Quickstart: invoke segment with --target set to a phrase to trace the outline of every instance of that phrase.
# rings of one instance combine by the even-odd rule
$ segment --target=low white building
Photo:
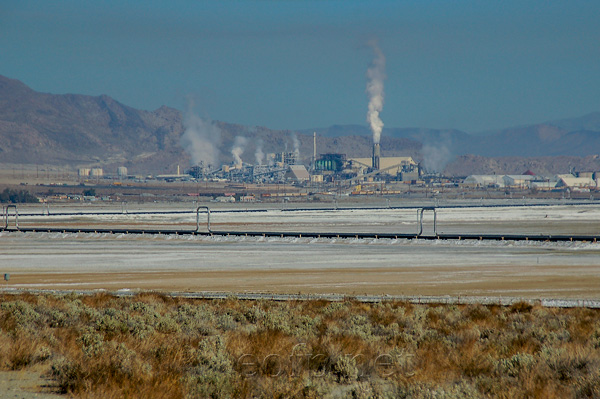
[[[236,202],[236,201],[235,197],[231,196],[217,196],[212,202],[228,203],[232,203]]]
[[[579,189],[584,188],[589,189],[593,189],[597,188],[597,182],[591,178],[587,177],[576,177],[570,174],[565,174],[563,175],[557,175],[557,183],[556,187],[577,188]]]
[[[503,178],[504,185],[507,187],[511,187],[526,188],[530,187],[530,183],[535,179],[535,176],[529,175],[504,175]]]
[[[530,184],[530,188],[541,191],[554,190],[552,189],[556,188],[557,182],[556,180],[548,180],[544,181],[531,181]]]
[[[479,187],[504,187],[505,185],[504,181],[503,176],[499,175],[469,175],[463,182],[464,186]]]

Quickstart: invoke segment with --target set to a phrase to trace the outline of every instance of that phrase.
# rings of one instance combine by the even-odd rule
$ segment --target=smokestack
[[[313,132],[313,155],[312,166],[313,170],[315,169],[316,157],[316,132]]]
[[[380,144],[376,142],[373,146],[373,150],[372,165],[373,169],[378,170],[380,169]]]

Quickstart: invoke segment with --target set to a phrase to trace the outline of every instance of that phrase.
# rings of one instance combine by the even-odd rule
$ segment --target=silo
[[[101,168],[92,168],[90,172],[90,176],[93,177],[102,177],[103,175],[103,169]]]

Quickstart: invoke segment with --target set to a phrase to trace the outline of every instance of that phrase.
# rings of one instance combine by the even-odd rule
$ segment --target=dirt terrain
[[[57,394],[54,382],[46,377],[48,371],[47,367],[37,366],[31,369],[16,371],[0,371],[0,399],[12,399],[16,398],[23,399],[55,399],[64,398],[66,396]]]
[[[57,289],[99,289],[114,290],[125,289],[140,290],[197,292],[201,291],[220,292],[236,292],[299,293],[319,294],[334,293],[353,295],[389,295],[428,296],[444,295],[455,296],[490,296],[528,298],[565,298],[598,299],[600,295],[597,289],[600,285],[600,265],[579,267],[533,265],[529,266],[475,268],[450,266],[446,267],[380,268],[351,269],[343,268],[316,270],[269,269],[246,271],[239,270],[207,271],[138,271],[102,273],[20,273],[11,278],[9,287],[13,286],[34,288],[39,287]]]

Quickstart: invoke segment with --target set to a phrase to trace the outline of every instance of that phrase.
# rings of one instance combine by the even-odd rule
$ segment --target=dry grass
[[[126,298],[104,294],[90,296],[14,295],[0,296],[0,369],[19,370],[42,364],[49,368],[59,391],[83,398],[221,398],[225,397],[306,398],[335,397],[370,398],[462,398],[467,397],[600,398],[600,311],[588,309],[551,309],[523,302],[507,307],[475,305],[419,305],[397,302],[370,304],[348,301],[341,302],[307,301],[290,302],[180,299],[153,293],[144,293]]]

